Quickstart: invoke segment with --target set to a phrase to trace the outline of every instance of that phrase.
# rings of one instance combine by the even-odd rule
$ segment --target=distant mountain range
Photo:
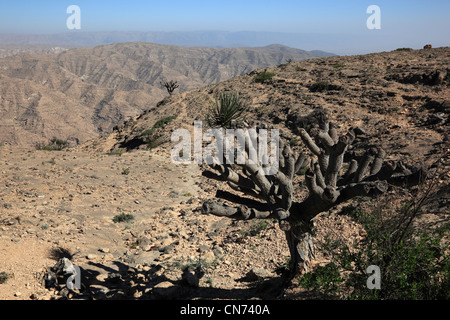
[[[252,71],[259,68],[279,65],[288,61],[299,61],[325,55],[323,52],[311,52],[279,45],[251,48],[222,48],[184,47],[141,42],[127,42],[94,47],[66,50],[61,47],[49,49],[52,54],[42,54],[34,55],[24,54],[11,56],[0,59],[0,142],[8,142],[16,145],[31,146],[37,143],[45,143],[54,137],[80,143],[109,131],[120,122],[135,116],[152,107],[169,94],[161,87],[160,82],[166,80],[178,81],[179,87],[174,93],[195,89],[226,80]],[[21,50],[37,50],[40,39],[22,38]],[[4,34],[2,41],[8,40]]]
[[[276,43],[280,43],[289,47],[314,50],[314,54],[318,56],[331,56],[335,54],[316,50],[321,48],[320,36],[314,35],[273,32],[237,32],[215,31],[179,32],[159,32],[155,31],[147,32],[122,31],[100,32],[82,32],[74,31],[65,33],[53,34],[0,34],[0,46],[5,44],[12,45],[73,48],[90,47],[107,44],[130,42],[148,42],[162,44],[181,46],[197,46],[217,48],[256,47],[261,47]],[[329,38],[326,43],[330,42]]]

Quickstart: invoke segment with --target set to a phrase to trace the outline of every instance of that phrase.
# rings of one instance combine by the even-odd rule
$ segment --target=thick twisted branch
[[[398,165],[392,162],[383,163],[387,152],[381,149],[371,148],[358,160],[352,159],[345,173],[341,173],[344,162],[344,155],[358,134],[365,133],[362,129],[352,127],[346,135],[338,136],[336,127],[324,118],[320,118],[319,125],[308,133],[304,129],[300,129],[300,135],[305,145],[313,153],[313,159],[309,160],[304,152],[295,157],[289,146],[280,141],[279,157],[280,169],[274,176],[266,176],[261,164],[248,161],[248,151],[250,147],[246,148],[246,161],[242,166],[242,175],[232,169],[230,165],[210,165],[217,173],[206,171],[202,174],[209,178],[227,182],[233,190],[255,197],[265,202],[267,211],[245,206],[233,207],[223,206],[218,203],[206,205],[203,212],[223,216],[227,216],[239,219],[264,218],[277,218],[281,221],[304,219],[308,220],[319,213],[356,196],[370,196],[386,192],[388,184],[402,185],[411,185],[417,183],[423,179],[427,172],[423,171],[413,173],[402,164]],[[293,198],[293,181],[295,173],[306,166],[310,161],[310,166],[305,175],[305,183],[310,195],[301,203],[295,202]],[[257,139],[247,139],[248,143],[252,143],[252,148]]]

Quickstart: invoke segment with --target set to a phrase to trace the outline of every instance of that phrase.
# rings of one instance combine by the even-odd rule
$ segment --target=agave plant
[[[243,115],[248,109],[240,99],[239,95],[235,92],[226,92],[224,93],[220,93],[216,99],[214,104],[210,108],[209,112],[206,117],[207,124],[211,127],[218,127],[229,128],[232,121],[242,121]]]

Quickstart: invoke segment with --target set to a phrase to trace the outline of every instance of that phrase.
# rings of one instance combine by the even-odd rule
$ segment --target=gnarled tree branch
[[[295,156],[291,148],[280,141],[278,154],[280,167],[278,173],[266,177],[261,163],[253,163],[248,160],[248,146],[245,163],[237,167],[241,168],[240,174],[229,165],[214,164],[209,167],[213,170],[202,173],[208,178],[227,182],[232,189],[256,199],[251,202],[232,207],[216,200],[205,201],[202,209],[202,213],[239,219],[262,219],[275,218],[280,221],[280,227],[285,231],[291,254],[294,272],[307,269],[309,261],[314,254],[312,239],[309,228],[311,220],[320,213],[357,196],[373,196],[387,192],[389,184],[410,186],[421,182],[426,175],[426,170],[420,169],[411,170],[402,163],[384,162],[387,153],[381,148],[369,148],[359,160],[350,158],[347,170],[343,172],[344,161],[346,152],[358,136],[365,132],[359,128],[352,128],[346,134],[339,136],[335,126],[324,116],[320,116],[318,126],[309,132],[303,129],[299,130],[301,139],[313,156],[309,159],[305,152]],[[295,201],[293,194],[295,174],[310,163],[310,165],[303,179],[310,194],[301,202]],[[230,202],[239,203],[235,198]]]

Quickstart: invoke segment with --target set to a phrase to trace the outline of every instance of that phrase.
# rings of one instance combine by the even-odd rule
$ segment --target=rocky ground
[[[427,50],[404,50],[361,56],[325,58],[281,65],[267,70],[276,74],[266,83],[254,83],[254,77],[259,71],[215,85],[169,97],[137,118],[116,127],[114,133],[77,148],[55,151],[18,149],[7,145],[0,146],[0,270],[9,277],[0,286],[0,299],[152,299],[169,298],[248,299],[252,298],[305,299],[312,297],[295,284],[283,291],[278,290],[280,282],[279,272],[285,267],[289,256],[283,233],[275,221],[236,221],[202,214],[200,209],[204,200],[213,197],[222,184],[210,181],[201,176],[202,168],[196,165],[175,166],[170,157],[170,130],[181,127],[190,128],[194,119],[204,119],[204,107],[217,91],[235,90],[253,107],[247,120],[250,125],[267,122],[281,129],[284,137],[299,149],[298,127],[311,125],[309,114],[320,107],[328,110],[342,132],[355,125],[364,128],[369,136],[355,147],[355,153],[375,144],[384,147],[390,160],[401,160],[409,164],[420,163],[437,169],[437,187],[423,219],[448,222],[450,168],[449,121],[449,47]],[[364,239],[364,230],[348,216],[339,214],[344,208],[340,206],[315,218],[318,243],[326,234],[345,239]],[[63,256],[82,268],[83,288],[78,292],[67,292],[64,281],[53,287],[46,287],[43,277]],[[369,210],[383,202],[394,206],[412,195],[406,190],[392,189],[385,197],[376,200],[358,199],[349,204]],[[177,114],[176,119],[156,130],[153,136],[141,135],[160,119]],[[319,250],[313,268],[329,261]],[[302,197],[301,177],[297,177],[296,197]],[[113,220],[130,215],[135,219],[119,222]],[[151,141],[156,142],[157,148],[148,149]]]
[[[148,151],[137,151],[120,155],[96,154],[77,151],[32,151],[12,149],[8,146],[1,146],[2,159],[0,166],[4,185],[1,195],[0,245],[1,251],[0,270],[8,274],[10,278],[1,286],[0,299],[54,299],[61,298],[58,288],[46,288],[42,276],[64,256],[82,268],[83,281],[89,288],[81,298],[153,298],[166,295],[183,297],[187,294],[200,297],[235,298],[253,296],[245,277],[255,267],[265,277],[275,277],[273,271],[284,264],[287,258],[281,232],[273,222],[259,224],[240,222],[202,215],[199,208],[206,195],[201,188],[200,169],[189,166],[175,166],[167,156]],[[185,266],[201,267],[204,274],[200,279],[200,289],[183,290],[184,286],[179,283]],[[134,217],[132,221],[114,222],[114,217],[126,213]]]

